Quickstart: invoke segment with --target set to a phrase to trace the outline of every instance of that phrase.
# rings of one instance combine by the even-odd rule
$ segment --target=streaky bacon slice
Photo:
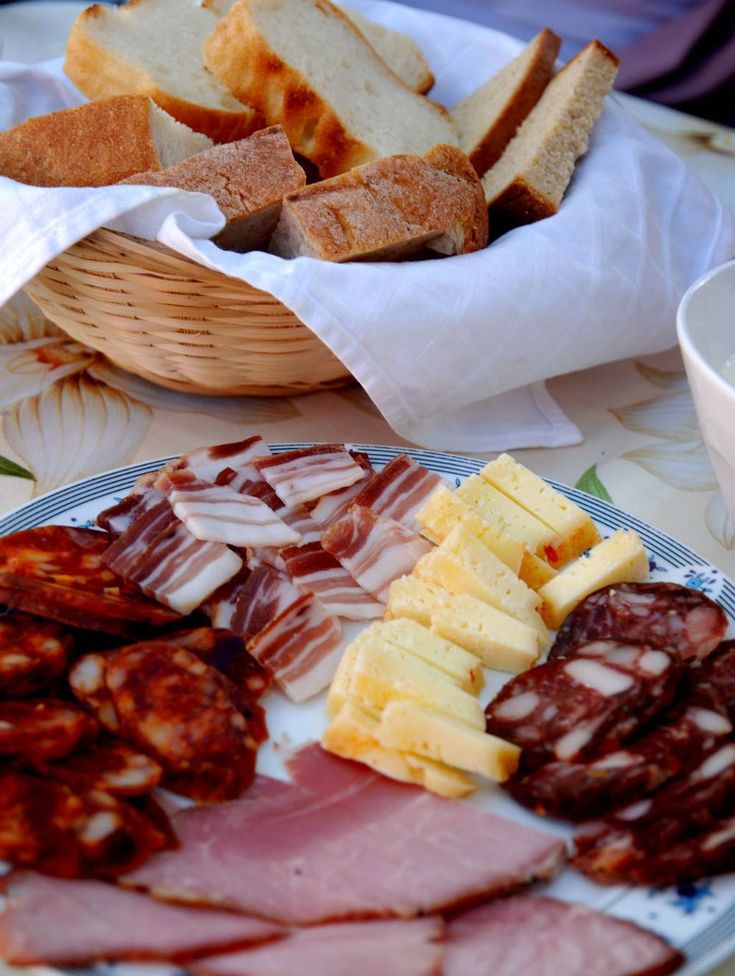
[[[247,639],[254,636],[284,611],[295,603],[304,595],[304,591],[292,583],[286,575],[268,565],[258,565],[250,574],[244,583],[236,601],[229,628]]]
[[[96,880],[69,880],[49,877],[30,871],[15,871],[3,882],[9,901],[0,916],[0,954],[10,964],[83,965],[103,960],[143,960],[182,961],[218,950],[227,950],[279,937],[284,931],[273,923],[226,911],[169,905],[154,900],[147,895],[130,891]]]
[[[415,520],[415,515],[442,480],[438,474],[429,471],[405,454],[400,454],[391,460],[381,471],[374,475],[354,500],[354,504],[368,508],[378,514],[395,519],[414,531],[418,532],[419,527]]]
[[[305,504],[311,517],[324,527],[338,520],[347,510],[352,502],[365,487],[369,479],[375,472],[367,454],[355,451],[350,451],[351,456],[363,470],[363,477],[350,486],[330,492],[313,501]]]
[[[479,906],[452,919],[448,925],[448,940],[443,976],[519,976],[532,973],[537,976],[663,976],[675,971],[683,962],[681,954],[658,936],[636,925],[584,907],[541,896],[518,895]]]
[[[288,574],[293,582],[316,595],[331,614],[355,620],[366,620],[383,617],[384,606],[362,588],[334,557],[325,550],[318,541],[302,546],[284,548],[281,553]]]
[[[271,485],[289,509],[317,498],[328,493],[353,484],[364,477],[364,470],[341,444],[325,444],[286,452],[277,456],[256,459],[254,463],[261,476]]]
[[[164,500],[138,517],[102,555],[107,566],[138,585],[148,595],[183,614],[189,613],[200,605],[219,587],[237,573],[242,564],[241,558],[224,544],[197,540],[177,518],[168,500]]]
[[[261,664],[271,670],[277,684],[292,701],[302,702],[328,687],[342,655],[342,631],[338,622],[313,593],[304,591],[297,601],[292,603],[247,641],[247,649]]]
[[[172,818],[181,847],[176,851],[166,851],[126,876],[125,885],[146,888],[167,899],[228,906],[289,924],[315,924],[334,920],[379,917],[415,917],[513,890],[538,878],[549,878],[560,868],[564,854],[563,840],[511,821],[464,801],[441,799],[421,789],[390,781],[358,764],[336,759],[314,744],[296,754],[299,778],[291,799],[283,787],[211,807],[183,810]]]
[[[117,503],[99,513],[95,520],[98,526],[113,535],[118,535],[127,529],[134,519],[163,500],[164,496],[163,492],[153,486],[158,476],[158,472],[152,472],[139,477],[130,492]]]
[[[254,458],[270,455],[269,448],[258,434],[241,441],[195,449],[182,455],[178,460],[173,462],[164,469],[171,471],[187,470],[203,481],[214,482],[219,474],[228,467],[240,477],[254,478],[258,475],[252,463]]]
[[[344,923],[295,930],[289,937],[252,949],[195,960],[188,968],[197,976],[281,976],[285,973],[297,973],[301,976],[372,976],[379,972],[383,976],[441,976],[444,951],[440,941],[444,928],[441,918]]]
[[[411,573],[419,558],[431,550],[430,544],[392,518],[377,515],[367,508],[353,504],[344,518],[327,529],[321,537],[321,543],[325,550],[335,557],[362,587],[383,603],[387,602],[390,583],[396,578]]]

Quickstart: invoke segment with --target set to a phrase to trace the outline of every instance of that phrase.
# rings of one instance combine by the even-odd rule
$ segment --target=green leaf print
[[[0,454],[0,475],[10,476],[24,478],[30,480],[35,480],[35,476],[27,469],[5,457]]]
[[[600,498],[607,502],[612,503],[613,499],[597,474],[597,468],[596,464],[588,468],[577,481],[575,487],[585,492],[590,495]]]

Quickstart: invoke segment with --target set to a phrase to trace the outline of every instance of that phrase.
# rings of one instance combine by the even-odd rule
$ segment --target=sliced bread
[[[282,124],[295,151],[316,164],[323,178],[335,175],[372,159],[403,153],[421,154],[438,143],[457,144],[457,135],[446,111],[407,87],[384,62],[349,19],[328,0],[237,0],[205,43],[205,61],[211,72],[237,96],[260,112],[268,124]]]
[[[67,43],[64,70],[77,87],[90,99],[120,94],[136,93],[150,96],[162,108],[179,121],[219,142],[243,138],[261,126],[262,122],[252,108],[238,100],[205,69],[203,58],[204,39],[216,26],[218,19],[215,14],[183,0],[130,0],[120,7],[95,4],[82,12],[73,24]]]
[[[144,95],[125,95],[88,103],[74,108],[32,118],[0,135],[0,174],[24,183],[41,186],[96,186],[113,184],[140,170],[160,170],[213,145],[211,140],[171,118]]]
[[[369,19],[357,11],[343,6],[342,11],[358,28],[388,66],[403,80],[406,85],[415,91],[424,94],[434,85],[434,77],[429,65],[420,48],[409,35],[386,27]]]
[[[458,129],[461,148],[469,158],[479,175],[483,175],[500,157],[521,123],[537,102],[553,73],[561,41],[551,30],[545,28],[513,59],[472,94],[455,105],[450,113]]]
[[[591,42],[569,62],[549,83],[539,101],[523,123],[498,162],[483,177],[482,182],[491,216],[498,213],[506,224],[524,224],[549,216],[557,212],[571,179],[576,161],[587,150],[591,131],[602,110],[605,97],[612,87],[619,64],[618,58],[600,42],[596,40]]]
[[[212,239],[223,249],[244,251],[266,247],[279,218],[283,195],[305,185],[305,174],[294,158],[282,127],[274,126],[260,131],[243,140],[213,147],[161,171],[139,173],[122,181],[126,183],[177,187],[182,189],[207,193],[213,196],[227,221],[226,227]]]
[[[479,179],[466,157],[453,146],[439,145],[422,157],[402,155],[375,160],[346,173],[289,194],[284,201],[280,220],[270,246],[272,252],[284,257],[308,256],[330,261],[377,260],[396,260],[408,257],[426,248],[445,254],[463,253],[484,248],[488,235],[487,212]]]

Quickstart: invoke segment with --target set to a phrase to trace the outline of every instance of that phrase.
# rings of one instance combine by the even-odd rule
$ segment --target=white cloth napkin
[[[483,452],[533,446],[555,446],[579,442],[580,434],[547,393],[544,379],[608,361],[660,351],[675,344],[675,311],[680,296],[701,273],[730,256],[735,246],[735,221],[679,158],[643,130],[610,98],[585,156],[557,216],[510,232],[481,253],[418,262],[337,265],[306,258],[289,261],[261,252],[242,255],[220,251],[208,238],[223,226],[223,217],[207,195],[150,187],[48,189],[28,187],[0,177],[0,303],[6,300],[53,256],[102,225],[162,242],[181,253],[275,295],[304,321],[355,375],[394,430],[408,440],[430,448]],[[352,0],[352,4],[374,19],[411,34],[423,47],[438,81],[431,97],[449,106],[474,89],[521,48],[516,40],[476,25],[378,0]],[[33,115],[78,103],[82,98],[63,76],[58,61],[32,66],[0,62],[0,129]]]

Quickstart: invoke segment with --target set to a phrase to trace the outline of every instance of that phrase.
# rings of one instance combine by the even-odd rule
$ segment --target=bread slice
[[[160,170],[213,145],[210,139],[189,129],[166,114],[145,95],[126,95],[113,97],[30,119],[0,135],[0,174],[24,183],[41,186],[96,186],[113,184],[140,170]]]
[[[77,87],[90,99],[120,94],[136,93],[148,95],[170,115],[216,142],[224,142],[243,138],[261,126],[262,122],[252,108],[239,101],[205,69],[203,59],[204,40],[217,24],[216,15],[184,0],[130,0],[120,7],[95,4],[82,12],[73,24],[67,43],[64,70]]]
[[[284,257],[309,256],[331,261],[378,260],[396,260],[410,256],[427,247],[443,254],[463,253],[484,248],[488,235],[487,212],[479,179],[466,157],[456,147],[439,145],[422,157],[403,155],[375,160],[347,173],[307,187],[286,197],[270,250]]]
[[[438,143],[457,145],[458,138],[446,111],[408,88],[383,61],[348,18],[328,0],[237,0],[205,43],[205,64],[235,95],[262,113],[268,124],[282,124],[295,151],[318,166],[322,178],[336,175],[371,159],[403,153],[421,154]]]
[[[305,174],[294,158],[283,130],[279,125],[258,131],[244,140],[213,147],[161,171],[139,173],[122,181],[126,183],[177,187],[187,190],[204,192],[213,196],[227,221],[227,226],[212,239],[222,248],[241,252],[266,247],[278,221],[284,195],[305,185]]]
[[[472,94],[455,105],[450,113],[458,129],[461,147],[481,177],[498,160],[519,126],[537,102],[552,75],[561,42],[559,37],[546,27],[513,59]]]
[[[428,92],[434,83],[434,77],[429,65],[420,48],[409,35],[386,27],[369,19],[357,11],[347,7],[341,7],[343,12],[361,32],[388,66],[400,77],[409,88],[421,94]]]
[[[523,123],[498,162],[483,177],[482,182],[491,215],[502,214],[505,221],[511,224],[529,223],[556,213],[571,179],[576,161],[587,150],[591,131],[602,110],[605,97],[612,87],[619,64],[618,58],[598,40],[594,40],[573,58],[549,83],[539,101]]]

